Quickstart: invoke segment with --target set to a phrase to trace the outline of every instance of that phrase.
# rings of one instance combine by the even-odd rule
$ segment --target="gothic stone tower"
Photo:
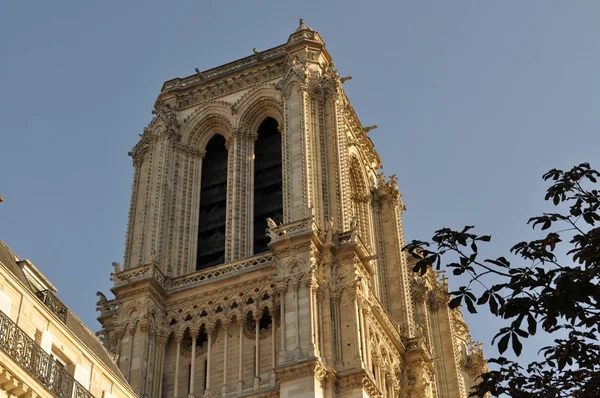
[[[307,397],[464,397],[485,364],[480,347],[472,344],[459,310],[448,310],[447,286],[433,272],[417,279],[410,270],[410,260],[403,251],[402,204],[395,177],[384,178],[380,159],[343,90],[341,79],[319,34],[302,23],[285,44],[210,70],[165,82],[155,104],[154,117],[131,152],[135,169],[123,268],[114,262],[114,300],[101,299],[98,304],[106,347],[115,354],[120,369],[140,397],[230,396]]]

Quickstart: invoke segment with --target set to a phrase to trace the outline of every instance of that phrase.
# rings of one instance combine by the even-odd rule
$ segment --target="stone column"
[[[207,353],[206,388],[204,392],[204,396],[210,396],[210,392],[211,384],[210,386],[211,373],[212,351],[212,335],[216,326],[212,323],[205,324],[205,328],[207,335],[208,339],[207,344]]]
[[[380,364],[381,364],[380,357],[378,352],[374,352],[372,356],[372,361],[374,369],[374,378],[378,386],[381,387],[381,383]]]
[[[319,348],[317,342],[317,334],[318,332],[316,326],[316,291],[318,284],[313,274],[311,274],[305,282],[307,289],[308,287],[309,303],[309,337],[308,352],[309,356],[319,356]]]
[[[139,371],[140,378],[138,392],[143,397],[146,393],[146,373],[148,365],[148,354],[149,346],[148,342],[149,332],[149,322],[146,320],[142,320],[140,323],[140,330],[142,338],[140,350],[139,349],[141,359],[140,364],[140,373]]]
[[[129,327],[130,342],[129,353],[128,364],[127,375],[127,379],[130,383],[131,381],[131,374],[133,358],[134,341],[137,328],[137,326],[135,325]]]
[[[254,315],[255,325],[255,373],[254,382],[253,386],[255,391],[259,388],[261,379],[260,376],[260,335],[259,337],[260,329],[260,321],[261,315],[257,311]]]
[[[361,366],[362,362],[362,358],[361,354],[362,352],[361,341],[360,324],[360,320],[358,304],[357,299],[358,299],[357,295],[356,288],[352,288],[350,292],[350,297],[352,301],[353,307],[354,325],[353,325],[355,341],[355,361],[358,366]]]
[[[237,318],[237,322],[239,327],[239,350],[238,375],[237,390],[238,394],[242,392],[244,384],[243,377],[243,333],[244,321],[241,316]]]
[[[190,377],[189,390],[188,397],[191,398],[195,397],[194,393],[195,389],[195,374],[196,352],[196,341],[198,337],[199,333],[199,328],[194,328],[190,330],[191,342],[191,354],[190,373]]]
[[[331,350],[331,341],[330,328],[324,326],[323,319],[329,319],[331,318],[328,306],[324,306],[325,296],[325,290],[320,286],[316,291],[316,307],[321,315],[316,317],[317,321],[317,327],[319,331],[318,338],[319,352],[328,365],[332,365]]]
[[[225,397],[228,391],[227,384],[228,359],[228,337],[230,321],[229,319],[222,321],[223,330],[224,334],[224,346],[223,350],[224,356],[223,377],[222,396]]]
[[[154,381],[155,389],[154,397],[159,398],[162,396],[162,385],[164,374],[164,357],[166,346],[168,340],[168,336],[160,335],[156,335],[156,343],[158,347],[156,351],[155,364],[155,373],[156,377]]]
[[[271,344],[272,352],[272,361],[271,359],[272,367],[271,375],[270,377],[271,385],[275,385],[276,379],[275,369],[276,365],[276,333],[275,316],[272,307],[270,311],[271,321],[271,334],[272,346]]]
[[[175,334],[176,346],[175,376],[174,385],[174,395],[172,395],[176,398],[178,397],[178,391],[179,373],[180,357],[181,345],[181,341],[182,343],[184,333],[183,332],[179,332]]]
[[[121,363],[122,349],[122,343],[123,335],[124,337],[126,331],[124,327],[118,327],[120,328],[116,329],[115,334],[117,341],[117,345],[116,349],[117,355],[117,359],[116,363],[118,368],[120,368]]]
[[[299,318],[300,320],[299,307],[299,294],[300,280],[294,280],[292,284],[294,290],[295,296],[295,320],[296,342],[296,347],[294,353],[296,359],[300,358],[302,355],[300,335],[299,330],[300,332],[300,323]]]
[[[364,305],[364,299],[361,297],[357,297],[357,303],[359,323],[359,332],[361,348],[361,355],[363,366],[366,367],[367,365],[367,350],[366,345],[367,343],[365,338],[366,336],[365,329],[365,322],[363,309]]]
[[[395,393],[394,392],[394,378],[391,372],[386,374],[387,395],[387,396],[392,397],[394,397]]]
[[[155,332],[151,327],[147,333],[147,349],[145,365],[145,370],[143,371],[144,377],[144,395],[152,397],[154,395],[153,388],[154,387],[153,383],[154,379],[153,377],[155,364],[156,346],[155,338],[156,338]]]
[[[369,315],[370,311],[367,304],[363,302],[362,310],[363,312],[363,317],[365,337],[365,359],[366,365],[368,372],[372,371],[371,355],[370,350],[370,329],[368,319],[369,321]]]
[[[277,293],[279,294],[280,302],[280,330],[281,334],[280,343],[279,362],[286,362],[288,355],[286,348],[286,329],[285,318],[286,312],[285,307],[285,303],[287,288],[287,282],[281,282],[277,284]]]
[[[339,309],[341,300],[341,294],[336,291],[332,291],[330,296],[331,300],[331,309],[333,322],[332,323],[333,335],[334,339],[333,344],[333,352],[335,356],[335,367],[339,369],[342,365],[342,356],[341,333],[340,326],[341,324],[340,313]]]

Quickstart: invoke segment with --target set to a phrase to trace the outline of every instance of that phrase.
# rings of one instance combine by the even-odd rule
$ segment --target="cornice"
[[[287,363],[278,366],[274,369],[280,383],[283,383],[307,377],[314,376],[321,384],[327,375],[327,371],[324,365],[316,358],[310,358],[309,360],[301,362]]]
[[[284,44],[261,52],[257,52],[253,55],[245,57],[229,63],[202,72],[198,70],[196,74],[183,78],[177,78],[166,81],[161,90],[161,94],[167,92],[189,88],[207,83],[212,83],[234,73],[240,74],[244,70],[252,67],[261,65],[266,61],[273,61],[285,57],[287,44]]]

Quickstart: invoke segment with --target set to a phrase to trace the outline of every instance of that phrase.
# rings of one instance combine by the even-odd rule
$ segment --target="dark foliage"
[[[538,360],[527,364],[513,361],[501,356],[489,360],[493,370],[483,375],[480,383],[470,396],[482,397],[488,392],[495,396],[526,397],[600,397],[600,347],[598,343],[598,330],[600,323],[600,237],[600,198],[598,190],[594,188],[600,173],[585,163],[566,171],[552,169],[544,175],[543,180],[551,182],[544,199],[553,203],[558,212],[530,218],[528,223],[542,234],[538,240],[518,242],[511,249],[510,261],[505,257],[481,260],[478,246],[491,240],[491,236],[474,234],[472,225],[457,231],[446,228],[436,231],[430,242],[414,241],[405,247],[410,252],[417,252],[422,258],[414,267],[415,272],[425,273],[429,266],[439,270],[442,263],[456,275],[466,276],[468,283],[451,292],[450,308],[464,304],[471,314],[483,309],[505,320],[507,326],[501,328],[492,341],[501,355],[510,348],[517,356],[521,355],[524,340],[543,330],[554,338],[553,343],[539,350]],[[567,252],[566,260],[561,261],[556,254]]]

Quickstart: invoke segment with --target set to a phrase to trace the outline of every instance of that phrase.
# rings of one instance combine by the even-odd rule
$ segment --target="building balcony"
[[[68,308],[51,290],[43,290],[35,293],[38,298],[56,315],[60,318],[63,323],[66,323],[67,318]]]
[[[52,395],[58,398],[94,398],[92,394],[71,375],[67,371],[61,363],[55,360],[53,356],[44,351],[39,345],[20,328],[6,315],[0,311],[0,349],[4,352],[16,363],[34,378],[42,384]],[[2,365],[6,367],[7,363]]]

